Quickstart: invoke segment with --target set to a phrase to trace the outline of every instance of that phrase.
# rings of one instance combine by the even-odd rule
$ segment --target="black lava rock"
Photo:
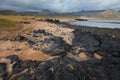
[[[22,41],[26,41],[28,39],[26,37],[19,35],[13,40],[21,42]]]
[[[15,51],[19,51],[23,50],[18,48],[16,49],[15,50]]]
[[[58,37],[54,37],[52,38],[45,38],[44,43],[43,41],[44,44],[42,45],[46,45],[49,47],[47,49],[45,48],[42,49],[43,52],[50,55],[54,56],[59,55],[66,55],[67,51],[69,51],[71,47],[70,45],[65,42],[62,38]]]
[[[7,56],[6,58],[11,60],[11,63],[19,61],[19,59],[17,55],[10,55],[12,56]]]
[[[4,63],[0,63],[0,74],[4,72],[6,69],[6,64]]]

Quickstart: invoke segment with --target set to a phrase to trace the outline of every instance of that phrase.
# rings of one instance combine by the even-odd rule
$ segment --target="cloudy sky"
[[[73,12],[83,10],[96,10],[111,9],[120,9],[120,0],[0,0],[0,9],[10,10],[25,11],[38,11],[46,9],[53,11],[62,12]]]

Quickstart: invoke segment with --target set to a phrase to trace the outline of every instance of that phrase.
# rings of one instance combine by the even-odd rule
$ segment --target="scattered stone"
[[[19,35],[13,40],[21,42],[22,41],[26,41],[28,39],[26,37]]]
[[[11,50],[9,48],[6,50]]]
[[[55,20],[51,19],[46,19],[43,21],[46,21],[52,23],[60,23],[60,20],[56,20],[55,18]]]
[[[15,50],[15,51],[19,51],[23,50],[18,48],[16,49]]]
[[[20,23],[25,24],[30,24],[30,22],[26,21],[20,21]]]
[[[27,35],[31,35],[33,34],[27,33]]]
[[[27,40],[27,43],[31,46],[35,44],[36,43],[30,40]]]
[[[45,31],[46,30],[42,30],[38,29],[40,30],[34,30],[33,33],[34,33],[33,36],[39,34],[43,34],[45,36],[52,36],[52,34]]]

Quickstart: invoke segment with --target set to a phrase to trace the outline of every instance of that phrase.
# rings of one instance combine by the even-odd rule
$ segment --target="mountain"
[[[2,10],[1,9],[0,14],[9,15],[18,15],[33,16],[41,16],[56,17],[72,17],[76,18],[83,17],[90,19],[90,18],[99,19],[97,18],[104,19],[120,19],[120,12],[119,11],[111,10],[113,9],[105,10],[93,10],[87,11],[73,12],[51,12],[50,10],[44,9],[46,10],[43,10],[40,12],[31,11],[27,12],[29,11],[25,12],[20,12],[9,10]]]
[[[99,15],[103,17],[107,17],[105,18],[110,17],[116,17],[120,16],[120,12],[110,9],[111,10],[107,10],[105,11],[100,13]]]
[[[27,11],[29,12],[20,12],[19,11],[20,15],[33,16],[39,15],[39,12]]]
[[[0,14],[7,15],[20,15],[20,13],[12,10],[0,10]]]
[[[32,16],[41,15],[45,15],[52,14],[52,12],[48,10],[44,9],[46,10],[42,10],[41,12],[29,11],[23,12],[19,12],[11,10],[0,10],[0,14],[7,15],[25,15]]]
[[[91,12],[83,13],[82,17],[84,17],[90,19],[88,18],[99,19],[120,19],[120,12],[119,11],[115,11],[115,10],[110,9],[108,10],[97,12]]]

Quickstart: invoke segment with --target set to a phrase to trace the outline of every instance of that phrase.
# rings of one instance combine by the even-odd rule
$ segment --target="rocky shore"
[[[30,29],[22,32],[17,35],[16,37],[9,39],[7,43],[1,46],[0,47],[1,54],[8,54],[5,56],[0,56],[0,80],[120,80],[120,29],[97,28],[85,27],[81,26],[71,25],[67,23],[61,22],[58,20],[48,20],[44,21],[38,21],[39,25],[35,25]],[[11,45],[7,47],[6,49],[6,46],[8,43]],[[39,56],[36,57],[38,58],[34,58],[34,56],[38,55],[39,52]],[[25,51],[26,47],[29,51]],[[12,46],[17,45],[17,48]],[[28,54],[30,53],[30,59],[28,55]],[[44,24],[46,25],[41,25]],[[38,26],[40,27],[35,27]],[[6,50],[7,52],[4,51]]]

